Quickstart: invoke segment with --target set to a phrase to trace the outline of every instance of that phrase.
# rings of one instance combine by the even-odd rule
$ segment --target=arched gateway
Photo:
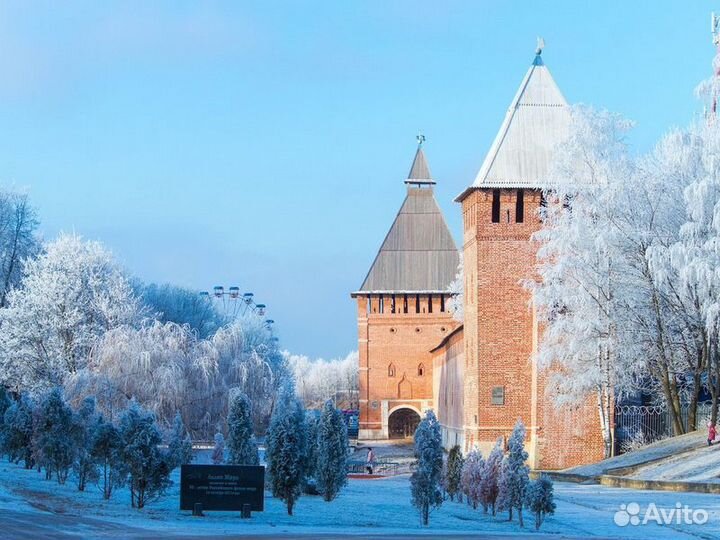
[[[391,439],[399,439],[412,437],[421,419],[419,414],[415,411],[409,408],[400,408],[390,414],[388,421],[388,434]]]

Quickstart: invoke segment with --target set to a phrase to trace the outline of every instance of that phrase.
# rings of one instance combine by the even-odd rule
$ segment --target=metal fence
[[[666,406],[652,406],[622,405],[615,408],[615,435],[616,443],[620,446],[629,441],[635,441],[647,444],[673,435],[672,421],[669,411]],[[710,418],[711,410],[711,402],[698,404],[696,425],[698,429],[702,429]],[[681,408],[681,419],[685,432],[688,428],[689,406],[685,403]]]

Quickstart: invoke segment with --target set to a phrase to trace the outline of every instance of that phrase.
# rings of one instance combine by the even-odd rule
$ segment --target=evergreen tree
[[[4,417],[6,410],[12,405],[12,401],[8,395],[6,390],[4,386],[0,385],[0,456],[5,452],[4,447],[3,441],[5,436],[4,434],[5,430]]]
[[[487,458],[481,477],[479,489],[479,500],[485,510],[490,509],[493,516],[496,514],[496,503],[498,495],[498,486],[504,454],[503,445],[503,439],[499,438],[495,446]]]
[[[306,438],[306,444],[305,463],[303,464],[304,472],[304,493],[311,495],[318,495],[317,484],[318,446],[318,435],[320,423],[320,412],[316,410],[307,410],[305,416],[307,437]]]
[[[336,497],[340,490],[347,482],[347,460],[349,441],[348,443],[347,427],[341,412],[333,406],[332,400],[328,400],[325,404],[318,427],[317,446],[316,473],[317,486],[325,501],[331,501]]]
[[[529,480],[529,468],[526,463],[528,454],[524,449],[525,428],[521,420],[518,420],[508,441],[509,452],[503,464],[499,485],[498,502],[499,509],[508,510],[509,514],[509,520],[512,520],[513,509],[517,509],[520,527],[524,526],[522,512],[525,499],[525,493]]]
[[[445,480],[444,484],[451,501],[454,501],[457,495],[459,502],[462,502],[461,479],[464,462],[465,461],[459,446],[455,445],[451,449],[449,453],[445,470]]]
[[[101,472],[100,479],[102,483],[101,487],[104,499],[109,499],[115,486],[121,483],[121,454],[122,442],[117,428],[111,423],[105,422],[100,418],[96,429],[91,451],[91,455],[96,464],[100,467]]]
[[[461,473],[461,483],[463,492],[465,493],[469,503],[476,509],[479,501],[479,489],[485,465],[484,460],[479,450],[475,448],[469,452],[464,464]]]
[[[292,515],[294,505],[300,496],[304,475],[303,467],[307,459],[306,448],[307,431],[305,421],[305,413],[299,400],[296,396],[294,388],[290,382],[286,382],[281,389],[271,419],[267,437],[267,469],[273,496],[286,502],[288,514]]]
[[[154,414],[141,408],[136,402],[132,401],[121,417],[119,424],[119,431],[121,442],[121,465],[124,476],[128,477],[131,497],[131,506],[141,509],[148,503],[160,497],[170,485],[169,477],[171,470],[168,460],[168,456],[159,449],[162,439],[161,435],[156,425]]]
[[[185,427],[179,412],[177,412],[173,422],[173,426],[168,444],[168,464],[172,470],[184,464],[188,464],[193,460],[192,442],[190,436]]]
[[[440,489],[442,476],[443,456],[440,427],[438,420],[432,411],[428,411],[417,427],[414,438],[416,464],[415,469],[411,477],[411,483],[412,503],[420,512],[423,525],[428,525],[430,509],[439,507],[442,503],[442,495]]]
[[[78,446],[78,428],[74,421],[73,411],[65,401],[59,387],[54,387],[45,397],[40,404],[38,417],[35,428],[35,445],[44,465],[49,472],[54,473],[59,484],[64,484],[74,463]]]
[[[225,440],[222,433],[215,433],[214,440],[215,445],[214,447],[211,458],[214,465],[222,465],[225,461]]]
[[[77,435],[77,442],[75,459],[73,465],[79,491],[84,491],[88,481],[96,481],[98,477],[96,462],[92,456],[92,448],[100,418],[96,410],[96,402],[94,397],[87,397],[83,401],[80,407],[74,417],[74,422]]]
[[[538,531],[547,514],[554,514],[555,508],[553,489],[553,482],[547,474],[542,474],[538,479],[529,483],[526,490],[525,499],[525,506],[535,515],[535,527]]]
[[[23,393],[20,399],[11,404],[6,411],[4,417],[3,450],[8,454],[9,458],[12,462],[17,462],[23,459],[26,470],[34,467],[33,438],[33,413],[35,406],[31,398]]]
[[[227,441],[228,455],[227,463],[241,465],[258,465],[259,461],[258,448],[253,434],[252,408],[249,398],[243,393],[238,391],[232,396],[227,420],[228,428],[228,437]]]

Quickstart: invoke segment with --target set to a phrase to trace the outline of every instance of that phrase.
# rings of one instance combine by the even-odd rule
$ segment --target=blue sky
[[[646,151],[668,127],[685,125],[700,108],[692,93],[696,84],[710,74],[713,51],[709,31],[710,2],[535,1],[193,2],[56,2],[10,1],[0,3],[0,182],[27,188],[40,213],[45,239],[65,230],[105,242],[130,271],[148,281],[170,282],[201,289],[236,284],[267,304],[284,346],[293,352],[326,357],[342,355],[357,347],[355,308],[348,294],[359,287],[404,196],[404,181],[415,149],[415,136],[420,128],[427,136],[426,153],[438,183],[436,195],[456,238],[460,239],[461,215],[452,198],[472,181],[533,55],[537,35],[546,38],[544,58],[567,99],[617,111],[638,122],[630,141],[636,151]]]

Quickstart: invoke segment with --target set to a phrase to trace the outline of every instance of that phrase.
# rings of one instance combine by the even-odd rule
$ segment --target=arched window
[[[394,364],[391,363],[388,368],[388,377],[395,377],[395,368]]]
[[[423,364],[421,363],[418,367],[418,376],[424,376],[425,372],[425,368]]]

